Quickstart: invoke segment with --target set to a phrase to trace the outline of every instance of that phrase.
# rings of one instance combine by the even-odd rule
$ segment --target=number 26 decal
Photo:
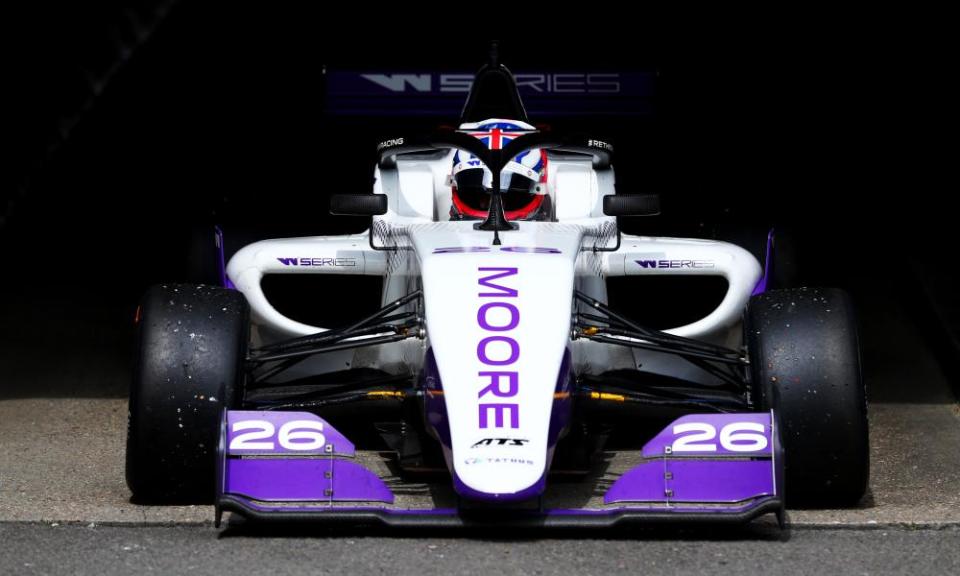
[[[287,422],[282,425],[275,437],[281,449],[297,451],[319,450],[324,447],[326,439],[323,433],[323,423],[309,420],[296,420]],[[273,423],[263,420],[245,420],[233,424],[232,431],[235,435],[232,439],[229,446],[230,450],[247,450],[270,451],[277,449],[273,440],[275,435],[276,429]]]
[[[768,445],[768,440],[765,434],[765,425],[753,422],[733,422],[722,427],[719,436],[719,446],[724,450],[732,452],[757,452],[766,449]],[[671,447],[672,452],[717,452],[717,443],[712,441],[717,437],[716,427],[706,423],[692,422],[677,425],[673,427],[673,434],[682,436],[675,439]]]

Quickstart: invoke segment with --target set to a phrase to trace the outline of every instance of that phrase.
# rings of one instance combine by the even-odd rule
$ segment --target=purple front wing
[[[253,411],[229,411],[225,413],[222,435],[218,499],[228,494],[254,502],[270,502],[274,503],[303,502],[324,503],[329,506],[345,502],[373,502],[392,504],[395,496],[376,474],[353,461],[356,453],[354,445],[324,420],[310,413]]]
[[[478,522],[475,509],[461,511],[454,507],[426,506],[397,503],[393,492],[376,473],[360,462],[368,463],[345,437],[320,418],[310,413],[228,411],[223,423],[217,516],[225,509],[254,519],[300,519],[354,522],[374,522],[403,526],[421,525],[452,526],[498,523],[545,526],[609,526],[625,521],[745,521],[771,511],[783,518],[782,468],[783,456],[773,413],[710,414],[683,416],[644,445],[638,464],[623,473],[603,494],[602,500],[581,508],[551,507],[550,485],[539,506],[519,506],[514,509],[502,509]]]
[[[642,453],[645,461],[623,475],[603,497],[606,504],[621,502],[732,504],[778,495],[777,467],[778,445],[772,413],[689,415],[678,419],[644,446]]]

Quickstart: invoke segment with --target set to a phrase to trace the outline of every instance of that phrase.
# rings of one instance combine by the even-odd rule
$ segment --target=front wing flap
[[[744,522],[771,512],[783,523],[783,455],[775,413],[690,414],[679,418],[644,445],[643,450],[608,455],[601,471],[584,483],[548,482],[547,490],[537,501],[507,508],[463,501],[447,486],[414,483],[402,480],[387,453],[361,451],[322,418],[307,412],[225,411],[221,433],[216,504],[217,525],[225,510],[256,520],[298,520],[414,526],[530,525],[554,527],[604,527],[633,522]]]

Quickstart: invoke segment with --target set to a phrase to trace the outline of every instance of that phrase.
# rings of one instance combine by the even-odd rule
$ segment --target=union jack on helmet
[[[540,219],[546,217],[546,176],[547,156],[545,150],[531,149],[521,153],[506,164],[501,173],[500,186],[507,220]],[[458,150],[453,157],[452,175],[453,179],[453,205],[450,216],[455,219],[484,218],[487,214],[492,183],[492,172],[475,156]],[[481,122],[461,124],[460,129],[482,141],[489,149],[496,150],[504,148],[513,139],[536,130],[533,126],[521,121],[500,119],[489,119]]]

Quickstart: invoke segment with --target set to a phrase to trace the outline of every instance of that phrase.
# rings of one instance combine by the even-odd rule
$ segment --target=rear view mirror
[[[330,213],[334,215],[366,216],[384,215],[388,209],[388,196],[381,194],[336,194],[331,196],[330,201]]]
[[[651,194],[643,195],[608,195],[603,197],[603,213],[608,216],[626,217],[627,216],[655,216],[660,214],[660,200],[659,195]]]

